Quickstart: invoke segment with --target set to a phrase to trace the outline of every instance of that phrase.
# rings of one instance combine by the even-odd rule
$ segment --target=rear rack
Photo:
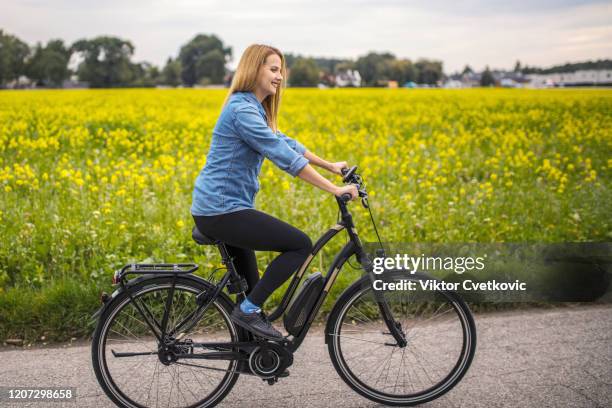
[[[191,263],[187,263],[185,264],[128,264],[115,272],[113,278],[113,284],[117,284],[123,280],[123,278],[131,274],[138,274],[142,275],[147,274],[186,274],[194,272],[198,269],[198,265]]]

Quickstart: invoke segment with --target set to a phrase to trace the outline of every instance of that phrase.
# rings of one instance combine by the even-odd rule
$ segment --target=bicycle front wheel
[[[330,356],[335,368],[343,380],[354,390],[363,396],[378,403],[399,406],[410,406],[430,401],[443,395],[459,382],[470,366],[476,347],[476,331],[474,321],[467,305],[457,294],[443,291],[425,294],[411,291],[374,292],[367,275],[347,289],[338,300],[330,316],[327,326],[326,337]],[[406,347],[400,347],[390,333],[383,319],[379,305],[381,301],[386,302],[396,322],[400,323],[407,342]],[[418,282],[422,277],[412,275],[409,279]]]
[[[190,347],[190,343],[219,342],[238,342],[238,331],[229,318],[232,306],[229,300],[222,296],[215,299],[195,326],[189,332],[181,334],[180,343],[169,352],[160,353],[161,347],[160,342],[146,321],[155,321],[160,325],[173,285],[172,300],[167,322],[168,332],[197,308],[196,296],[206,289],[206,282],[180,277],[159,277],[145,280],[118,295],[100,318],[92,340],[92,356],[95,373],[99,383],[111,400],[121,407],[207,407],[216,405],[230,391],[238,377],[236,360],[215,360],[209,359],[175,358],[177,354],[189,353],[194,354],[215,351]],[[146,320],[142,315],[141,310],[145,312]]]

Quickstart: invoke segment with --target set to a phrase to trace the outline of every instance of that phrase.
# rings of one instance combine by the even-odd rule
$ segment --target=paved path
[[[478,347],[472,367],[460,384],[442,398],[421,406],[431,407],[612,407],[612,306],[589,306],[585,307],[508,312],[493,314],[477,315]],[[242,376],[232,391],[220,406],[225,407],[380,407],[356,394],[340,380],[329,359],[320,328],[311,333],[295,356],[290,376],[271,387],[256,378]],[[64,403],[69,407],[113,407],[98,385],[91,367],[89,345],[82,344],[55,348],[25,350],[6,348],[0,348],[0,386],[69,386],[77,388],[78,403]],[[61,407],[61,403],[20,403],[2,406]]]

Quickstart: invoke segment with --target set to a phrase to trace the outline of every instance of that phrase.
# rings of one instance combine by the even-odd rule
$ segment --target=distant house
[[[464,73],[457,73],[449,76],[443,86],[446,88],[464,88],[477,87],[481,86],[482,73],[473,72],[469,71]],[[491,72],[496,86],[507,87],[523,87],[529,80],[519,72],[509,71],[493,70]]]
[[[502,78],[500,81],[500,85],[501,87],[512,88],[520,87],[521,86],[519,82],[512,78]]]
[[[481,74],[470,71],[462,74],[460,73],[454,74],[448,77],[443,86],[447,88],[467,88],[480,86]]]
[[[335,77],[335,82],[336,86],[341,87],[357,87],[361,86],[361,76],[357,70],[348,70],[339,73]]]
[[[446,81],[443,86],[445,88],[462,88],[465,86],[464,85],[460,80],[456,79],[450,79]]]
[[[530,81],[530,85],[533,87],[553,87],[576,86],[608,86],[612,85],[612,70],[580,70],[573,72],[545,74],[533,74],[527,75]]]
[[[512,71],[501,71],[493,73],[497,84],[502,87],[511,88],[518,88],[523,87],[529,83],[529,79],[520,72]]]
[[[89,82],[83,81],[79,81],[78,76],[76,75],[71,75],[69,79],[65,80],[62,84],[62,88],[69,89],[79,89],[88,88],[90,87]]]
[[[9,89],[26,89],[35,88],[35,82],[27,77],[22,75],[17,78],[13,80],[7,82],[6,87]]]

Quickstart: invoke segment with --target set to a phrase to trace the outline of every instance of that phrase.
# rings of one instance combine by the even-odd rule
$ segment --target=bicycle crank
[[[279,377],[284,377],[288,375],[285,369],[293,363],[293,358],[292,353],[276,343],[268,342],[257,347],[250,353],[248,363],[252,373],[267,381],[271,385],[275,383]]]

